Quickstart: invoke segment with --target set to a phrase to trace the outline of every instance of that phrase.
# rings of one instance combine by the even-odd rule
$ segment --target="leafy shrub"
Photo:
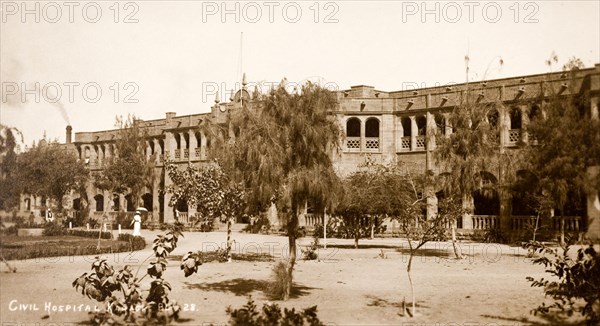
[[[588,325],[598,325],[600,321],[600,256],[591,244],[587,247],[578,249],[575,259],[569,256],[569,246],[562,247],[563,252],[559,253],[556,249],[549,248],[538,242],[529,242],[527,248],[534,248],[539,253],[545,255],[533,260],[533,264],[544,265],[546,272],[558,278],[559,282],[542,279],[536,280],[531,277],[526,277],[533,287],[542,287],[546,295],[551,297],[555,302],[547,306],[543,303],[532,311],[533,314],[539,313],[546,314],[552,311],[556,312],[560,315],[572,316],[577,311],[586,319]],[[585,303],[582,307],[581,300]]]
[[[254,233],[254,234],[259,233],[263,233],[268,234],[271,228],[271,225],[269,220],[265,215],[261,215],[259,216],[254,218],[254,223],[252,224],[248,224],[243,230],[243,232]]]
[[[92,274],[84,273],[72,283],[76,291],[81,288],[81,294],[105,304],[105,310],[92,315],[92,323],[104,325],[123,324],[137,324],[141,325],[160,324],[167,324],[172,320],[178,320],[181,308],[176,301],[170,299],[171,285],[162,278],[167,266],[167,257],[177,246],[178,238],[182,235],[181,231],[183,226],[177,223],[171,226],[166,234],[157,236],[152,245],[154,259],[147,268],[147,274],[140,278],[136,277],[128,264],[118,271],[109,265],[107,259],[96,258],[92,266]],[[201,264],[196,256],[189,253],[181,263],[181,267],[185,272],[186,277],[198,271],[196,267]],[[152,280],[149,289],[142,290],[140,282],[148,274]]]
[[[118,239],[116,240],[129,242],[131,246],[131,251],[135,251],[144,249],[146,246],[146,242],[144,238],[140,236],[134,236],[131,234],[119,234]]]
[[[273,268],[272,279],[270,286],[269,285],[270,290],[268,294],[272,299],[277,300],[282,300],[285,296],[285,292],[286,288],[289,283],[290,276],[287,271],[288,267],[288,262],[283,261],[279,261]]]
[[[305,260],[314,260],[318,259],[318,256],[319,238],[317,237],[316,236],[310,246],[306,249],[302,249],[302,253],[304,261]]]
[[[346,239],[353,239],[356,228],[348,224],[342,217],[336,216],[332,216],[328,219],[327,228],[327,237]],[[382,234],[387,230],[387,226],[383,224],[384,220],[383,218],[378,218],[374,228],[374,234]],[[360,238],[369,237],[371,234],[371,228],[370,223],[366,223],[363,225],[361,224],[358,230],[360,233]],[[321,223],[315,225],[314,234],[322,238],[324,237],[323,226]]]
[[[42,234],[45,236],[59,236],[66,235],[66,229],[64,228],[60,225],[58,223],[48,222],[45,226]]]
[[[99,232],[100,231],[96,231],[78,230],[73,229],[69,230],[67,229],[65,234],[74,236],[92,238],[98,238]],[[113,237],[112,233],[110,232],[101,232],[100,234],[100,238],[103,239],[112,239]]]
[[[478,230],[474,230],[472,237],[471,235],[472,240],[485,243],[505,243],[507,242],[506,238],[501,230],[497,228],[489,228],[491,229]]]
[[[10,226],[5,228],[4,227],[0,229],[0,234],[5,235],[16,235],[18,232],[18,227],[15,225]]]
[[[226,310],[230,317],[230,324],[234,326],[238,325],[259,326],[284,325],[306,325],[319,326],[324,325],[319,319],[317,315],[317,306],[310,307],[305,309],[301,312],[296,312],[294,307],[290,310],[284,307],[283,314],[280,307],[276,304],[267,304],[263,305],[262,311],[258,311],[257,307],[250,296],[248,302],[242,307],[238,309],[232,309],[230,305]]]

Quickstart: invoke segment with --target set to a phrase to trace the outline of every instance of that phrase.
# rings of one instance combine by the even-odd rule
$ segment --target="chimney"
[[[71,125],[67,125],[66,128],[66,143],[68,144],[72,143],[72,127]]]

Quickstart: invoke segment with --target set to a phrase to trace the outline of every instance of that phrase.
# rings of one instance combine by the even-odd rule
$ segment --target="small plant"
[[[272,303],[263,305],[262,311],[259,310],[250,296],[247,303],[242,307],[238,309],[232,309],[230,305],[225,311],[230,315],[230,324],[234,326],[238,325],[251,326],[291,325],[304,325],[319,326],[324,325],[319,319],[317,315],[317,306],[313,306],[305,309],[300,312],[296,312],[294,307],[290,310],[284,307],[283,314],[279,305]]]
[[[551,281],[543,278],[536,280],[531,277],[526,277],[533,287],[542,287],[546,295],[551,297],[555,302],[548,306],[543,303],[532,311],[533,315],[539,313],[547,314],[553,311],[561,315],[571,316],[578,311],[586,319],[587,325],[598,325],[600,321],[600,256],[591,244],[587,247],[578,249],[576,258],[569,257],[569,245],[562,247],[562,253],[555,249],[549,248],[538,242],[529,242],[529,248],[535,245],[535,250],[543,256],[533,260],[533,264],[544,265],[546,272],[558,278],[560,281]]]
[[[314,260],[318,259],[319,238],[317,237],[316,236],[310,246],[306,249],[301,249],[302,251],[303,259],[306,260]]]
[[[104,259],[97,257],[92,266],[92,274],[84,273],[71,284],[77,290],[81,289],[81,293],[89,298],[94,299],[105,304],[105,311],[92,315],[91,323],[105,325],[135,323],[148,324],[161,323],[166,324],[173,320],[177,320],[181,309],[175,300],[170,300],[169,295],[172,286],[162,278],[167,266],[167,257],[177,246],[178,239],[181,235],[182,224],[169,225],[169,231],[164,235],[159,235],[153,242],[153,255],[154,259],[147,268],[145,275],[140,278],[136,277],[140,269],[134,273],[128,265],[117,271]],[[191,255],[185,255],[180,267],[187,277],[197,272],[197,267],[201,264],[197,256]],[[141,290],[141,281],[148,275],[153,279],[148,290]],[[139,237],[132,237],[133,242]],[[147,291],[147,297],[142,295]]]
[[[269,295],[275,300],[283,300],[285,296],[289,292],[287,288],[290,283],[288,269],[288,262],[283,261],[279,261],[273,268],[272,281],[270,285],[270,291]]]

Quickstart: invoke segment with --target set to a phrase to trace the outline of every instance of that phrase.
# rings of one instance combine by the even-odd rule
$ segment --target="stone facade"
[[[560,72],[516,77],[463,84],[387,92],[363,85],[336,92],[338,106],[334,112],[345,134],[340,152],[333,155],[335,170],[342,176],[350,174],[367,160],[385,164],[404,163],[418,173],[430,169],[437,173],[441,173],[432,160],[431,153],[435,148],[435,138],[427,135],[448,135],[453,131],[444,123],[453,107],[460,103],[467,87],[482,103],[501,101],[506,109],[498,113],[502,132],[500,136],[502,150],[510,151],[517,150],[519,141],[527,142],[536,141],[524,131],[530,117],[536,110],[543,109],[543,99],[548,95],[544,90],[550,87],[567,97],[584,94],[590,98],[590,116],[597,119],[600,96],[600,64],[592,68],[581,69],[573,76]],[[167,206],[171,195],[162,193],[162,189],[171,183],[162,170],[165,157],[183,167],[189,164],[206,164],[208,140],[199,127],[205,119],[224,122],[228,111],[240,107],[240,91],[229,103],[216,102],[210,113],[176,116],[175,112],[167,112],[164,119],[140,121],[141,126],[148,131],[147,146],[148,157],[157,157],[155,176],[151,189],[146,189],[142,198],[154,222],[169,222],[174,220],[174,210]],[[117,131],[77,132],[72,143],[70,125],[67,129],[66,147],[76,152],[79,157],[87,162],[92,171],[100,169],[105,159],[111,156]],[[477,214],[477,201],[475,216],[467,217],[458,225],[463,228],[487,228],[501,223],[508,224],[522,223],[507,210],[509,198],[499,198],[497,214]],[[100,216],[107,212],[126,211],[132,209],[124,195],[117,198],[90,185],[87,190],[91,210],[90,215]],[[598,194],[589,194],[587,211],[588,219],[599,219]],[[32,198],[23,197],[21,211],[31,209]],[[305,215],[301,220],[308,227],[320,219]],[[184,221],[196,211],[192,206],[179,215]],[[598,221],[588,220],[586,224],[598,230]],[[484,171],[491,175],[490,180],[499,178],[497,171]],[[76,197],[69,200],[71,207],[76,206]],[[575,84],[575,88],[567,87],[567,79]],[[578,228],[582,221],[576,220],[573,228]],[[430,209],[437,209],[434,202]]]

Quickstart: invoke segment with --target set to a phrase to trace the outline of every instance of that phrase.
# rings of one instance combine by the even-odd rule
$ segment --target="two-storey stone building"
[[[450,135],[453,129],[445,123],[452,109],[460,103],[468,86],[470,94],[477,94],[477,102],[502,102],[502,109],[495,114],[501,130],[499,140],[503,151],[518,150],[519,144],[535,141],[535,137],[524,131],[532,116],[543,113],[545,100],[550,95],[547,90],[552,89],[561,96],[587,96],[589,100],[589,116],[597,120],[600,103],[600,64],[592,68],[578,70],[574,75],[559,72],[417,89],[385,92],[370,86],[354,86],[347,90],[336,91],[338,106],[334,112],[345,134],[342,150],[333,157],[336,170],[341,176],[350,174],[367,159],[384,164],[404,163],[420,173],[430,169],[437,173],[443,173],[435,165],[432,155],[435,146],[434,130],[437,137]],[[240,107],[242,101],[249,100],[248,92],[241,90],[227,103],[216,102],[208,113],[179,116],[174,112],[167,112],[164,119],[140,121],[140,125],[147,130],[147,156],[156,160],[155,176],[151,187],[146,188],[141,198],[153,221],[169,222],[174,220],[174,209],[167,206],[170,196],[163,191],[170,181],[165,175],[163,162],[166,158],[182,166],[207,162],[207,147],[210,142],[199,127],[208,116],[215,121],[226,121],[227,112]],[[531,220],[530,213],[518,203],[518,198],[483,196],[475,192],[471,198],[474,214],[459,221],[459,228],[480,229],[499,226],[500,221],[514,229],[523,229]],[[101,169],[104,161],[113,154],[117,130],[75,133],[75,139],[71,141],[71,127],[67,126],[66,145],[85,161],[92,171]],[[87,191],[91,215],[99,217],[107,215],[112,216],[119,211],[130,211],[134,209],[131,198],[102,191],[89,184]],[[600,206],[597,193],[588,195],[587,203],[568,212],[567,231],[594,229],[593,234],[600,234]],[[195,213],[195,208],[183,204],[178,207],[181,219],[185,221]],[[42,204],[24,196],[20,210],[25,211]],[[486,182],[498,182],[498,171],[481,171]],[[309,226],[317,222],[318,218],[307,213],[300,223]],[[80,207],[79,199],[75,197],[69,200],[70,207],[76,210]],[[437,209],[433,204],[430,209]]]

